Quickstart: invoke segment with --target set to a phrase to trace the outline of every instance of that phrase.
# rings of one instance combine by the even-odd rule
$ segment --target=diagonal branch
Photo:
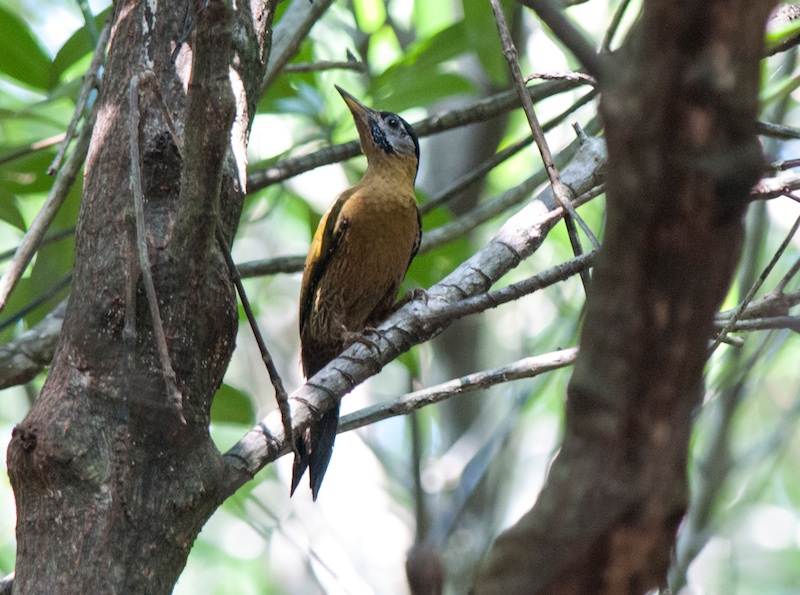
[[[305,0],[292,0],[282,17],[274,27],[272,47],[266,72],[260,86],[259,97],[263,96],[269,89],[290,59],[295,55],[316,21],[320,18],[332,3],[332,0],[316,0],[312,2]]]
[[[535,11],[540,18],[551,30],[562,43],[567,47],[592,76],[602,83],[606,68],[606,63],[602,56],[598,55],[590,41],[586,39],[583,35],[564,15],[562,11],[549,0],[520,0],[521,3]]]
[[[519,64],[518,55],[505,19],[499,0],[491,0],[491,4],[494,14],[504,55],[511,75],[512,81],[517,92],[547,173],[557,203],[567,211],[564,219],[573,253],[577,258],[583,252],[575,225],[575,221],[582,221],[570,202],[569,190],[562,182],[541,125],[535,112],[532,101],[526,91]],[[581,277],[585,293],[588,294],[589,286],[589,275],[587,270],[582,270]],[[595,249],[599,248],[599,244],[590,229],[583,222],[582,227],[594,244]]]
[[[4,308],[11,292],[18,282],[37,250],[46,232],[66,198],[80,172],[87,153],[96,116],[96,105],[83,125],[72,152],[57,174],[44,205],[37,215],[26,233],[15,254],[13,259],[0,280],[0,311]]]
[[[148,252],[144,211],[139,144],[139,76],[133,76],[129,88],[130,111],[129,130],[130,154],[130,180],[134,209],[135,250],[138,257],[138,272],[141,276],[147,298],[158,353],[167,390],[168,403],[182,424],[186,423],[183,413],[182,396],[177,387],[176,376],[170,359],[163,325],[157,298]],[[135,326],[129,315],[126,319],[126,328]],[[126,301],[131,312],[135,313],[132,302]],[[134,288],[137,280],[132,278],[131,283]],[[135,328],[131,328],[128,334],[135,332]],[[132,272],[136,268],[131,266]]]
[[[228,267],[229,274],[235,286],[261,355],[262,361],[266,368],[275,392],[275,397],[281,415],[284,434],[288,436],[293,448],[296,448],[292,436],[291,415],[288,402],[288,397],[278,370],[263,338],[242,282],[241,277],[232,258],[228,245],[221,227],[218,224],[216,233],[218,244]]]
[[[341,433],[363,427],[388,418],[408,414],[424,406],[440,402],[453,396],[486,389],[498,384],[520,379],[531,378],[547,372],[571,365],[577,356],[578,348],[569,348],[550,353],[526,358],[504,366],[471,374],[430,387],[412,392],[389,401],[370,406],[341,418],[338,432]]]

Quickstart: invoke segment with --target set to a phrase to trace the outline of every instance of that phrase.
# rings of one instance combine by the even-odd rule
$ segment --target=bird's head
[[[386,158],[399,159],[413,163],[415,174],[419,161],[419,143],[413,128],[402,118],[394,113],[370,109],[361,103],[354,97],[340,87],[336,86],[352,114],[358,131],[363,151],[369,163],[376,161],[382,161]]]

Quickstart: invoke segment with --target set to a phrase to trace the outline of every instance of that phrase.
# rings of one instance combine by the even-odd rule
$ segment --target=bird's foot
[[[392,313],[393,313],[412,301],[423,301],[426,306],[428,302],[428,295],[426,290],[420,287],[418,287],[407,292],[392,308]]]
[[[374,335],[379,338],[383,338],[383,333],[374,327],[367,327],[361,332],[354,332],[346,330],[343,333],[343,340],[345,348],[357,343],[362,344],[380,354],[381,351],[378,345],[369,335]]]

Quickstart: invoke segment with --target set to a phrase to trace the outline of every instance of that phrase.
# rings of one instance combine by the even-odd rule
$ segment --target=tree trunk
[[[17,549],[15,593],[169,593],[183,568],[198,531],[220,503],[225,464],[208,433],[210,402],[221,382],[235,343],[237,312],[234,291],[214,236],[218,220],[229,239],[235,231],[244,195],[244,149],[268,49],[273,3],[253,1],[232,6],[224,0],[211,0],[195,13],[198,2],[152,2],[115,2],[111,38],[89,156],[78,229],[73,287],[56,355],[41,395],[24,421],[15,429],[8,452],[8,468],[17,503]],[[138,265],[131,184],[131,168],[140,168],[145,200],[146,238],[160,315],[183,411],[170,402],[151,313]],[[130,122],[130,80],[146,70],[153,72],[139,84],[139,163],[131,163]],[[174,119],[180,143],[170,135],[156,88]]]
[[[755,126],[758,105],[759,69],[766,21],[772,3],[767,0],[717,0],[706,2],[648,1],[631,44],[603,72],[601,109],[608,143],[607,220],[604,243],[598,254],[576,368],[569,387],[564,442],[536,506],[497,540],[478,573],[475,594],[642,594],[664,583],[676,532],[687,506],[686,465],[693,409],[700,404],[703,367],[707,358],[714,313],[727,292],[743,240],[742,218],[750,191],[763,167]]]

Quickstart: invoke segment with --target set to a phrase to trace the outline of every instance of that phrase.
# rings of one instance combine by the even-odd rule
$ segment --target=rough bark
[[[245,142],[265,64],[272,10],[268,2],[237,3],[235,8],[223,0],[211,0],[202,7],[192,1],[150,3],[129,1],[117,3],[97,119],[86,165],[84,193],[77,233],[73,288],[54,360],[42,393],[27,417],[14,431],[8,454],[9,475],[16,495],[18,524],[15,593],[169,593],[181,571],[198,531],[221,501],[218,489],[226,465],[208,435],[210,404],[233,351],[237,322],[235,295],[213,237],[219,219],[228,238],[234,233],[242,205]],[[142,168],[148,250],[170,357],[182,398],[183,422],[170,405],[153,331],[153,321],[136,266],[130,167]],[[140,164],[130,164],[129,80],[148,69],[176,124],[181,144],[173,140],[149,83],[140,85],[139,128]]]
[[[475,594],[642,594],[664,582],[677,527],[687,507],[686,463],[692,411],[700,402],[703,366],[706,360],[714,313],[727,291],[743,240],[742,219],[749,191],[763,166],[755,125],[758,105],[759,69],[766,20],[773,3],[766,0],[718,0],[703,2],[645,1],[643,19],[630,45],[605,72],[601,105],[609,153],[607,186],[608,216],[603,247],[598,254],[576,368],[568,390],[566,426],[562,448],[535,507],[498,539],[478,572]]]

